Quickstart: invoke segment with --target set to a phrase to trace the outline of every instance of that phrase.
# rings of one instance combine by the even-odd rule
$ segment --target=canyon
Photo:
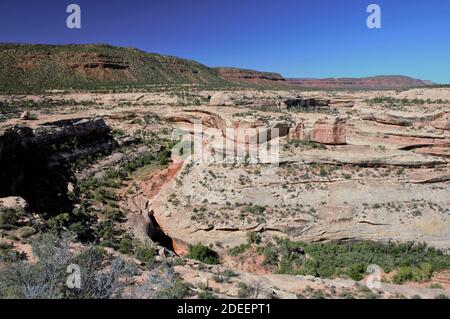
[[[366,78],[288,79],[277,73],[226,67],[209,67],[194,61],[103,44],[54,46],[48,45],[1,44],[0,63],[0,280],[0,296],[29,298],[34,289],[23,291],[21,271],[38,267],[33,273],[44,274],[56,260],[62,268],[59,258],[73,253],[75,259],[81,256],[101,270],[92,277],[104,281],[106,274],[128,264],[126,274],[115,283],[122,288],[107,297],[170,298],[412,298],[448,298],[450,291],[450,88],[403,76],[382,76]],[[46,288],[53,278],[29,284]],[[56,296],[73,296],[65,290]],[[93,297],[105,297],[102,290]],[[19,277],[19,286],[10,284]]]
[[[114,227],[142,242],[151,242],[159,247],[161,258],[182,258],[185,264],[175,266],[176,272],[190,284],[213,286],[218,297],[229,298],[238,296],[237,283],[260,286],[259,298],[277,297],[292,298],[310,288],[328,292],[335,286],[335,295],[346,293],[357,295],[364,294],[350,278],[322,278],[270,272],[264,265],[262,256],[250,247],[242,259],[228,252],[247,244],[250,234],[257,234],[261,244],[268,244],[276,238],[315,243],[364,241],[379,242],[420,242],[443,251],[450,250],[449,160],[450,156],[449,89],[413,89],[405,91],[376,91],[354,92],[271,90],[207,90],[177,87],[176,91],[117,93],[51,93],[43,95],[3,95],[0,102],[11,107],[32,104],[52,105],[50,109],[30,109],[25,117],[21,108],[5,113],[0,125],[1,194],[3,206],[21,207],[38,216],[57,216],[81,205],[73,198],[85,181],[106,181],[115,169],[119,169],[149,153],[156,159],[177,130],[176,142],[184,147],[172,149],[169,162],[141,167],[134,171],[118,186],[106,186],[103,197],[114,191],[114,199],[90,199],[91,208],[104,221],[104,211],[116,206],[125,216]],[[428,298],[449,292],[448,273],[442,272],[432,277],[439,289],[432,289],[425,284],[408,283],[401,285],[385,283],[380,293],[384,297],[404,296]],[[199,243],[212,248],[220,257],[220,265],[206,265],[189,258],[190,247]],[[247,156],[262,145],[271,147],[266,156],[254,161]],[[233,271],[234,277],[227,283],[214,282],[213,278],[228,269]],[[25,239],[18,239],[17,247],[31,254]],[[395,109],[387,101],[405,100],[409,103]],[[410,102],[422,98],[426,101],[424,105]],[[265,133],[266,141],[256,138]],[[203,126],[200,134],[195,125]]]

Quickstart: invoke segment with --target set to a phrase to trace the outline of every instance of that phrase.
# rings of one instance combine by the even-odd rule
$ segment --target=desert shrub
[[[27,238],[35,234],[36,234],[37,230],[30,226],[26,226],[19,229],[19,234],[21,238]]]
[[[322,166],[320,169],[319,176],[324,177],[328,175],[328,173]]]
[[[234,247],[230,249],[229,250],[229,255],[234,256],[235,256],[239,255],[243,253],[248,249],[250,248],[250,244],[241,244],[241,245]]]
[[[107,211],[106,210],[105,215],[106,217],[111,220],[119,222],[123,221],[123,215],[121,211],[116,209],[111,209]]]
[[[364,264],[360,263],[361,264],[354,264],[348,267],[346,274],[353,280],[358,281],[362,280],[364,275],[366,272],[366,268]]]
[[[80,265],[81,270],[81,284],[80,289],[65,289],[65,297],[79,299],[101,299],[121,297],[123,288],[127,285],[123,279],[133,276],[137,274],[137,270],[133,265],[126,263],[122,258],[112,258],[105,253],[101,248],[91,247],[86,249],[80,254],[75,256],[71,261],[72,264]]]
[[[198,299],[217,299],[217,298],[212,292],[208,291],[202,291],[200,292],[199,292],[197,296],[198,296]]]
[[[171,150],[167,148],[166,148],[159,152],[158,154],[156,158],[156,159],[160,165],[166,165],[170,162],[171,156]]]
[[[98,223],[96,230],[96,235],[99,240],[101,245],[114,248],[116,246],[118,233],[117,232],[114,227],[114,225],[112,221],[109,220]]]
[[[0,210],[0,225],[5,225],[16,226],[19,222],[20,219],[23,214],[24,213],[20,211],[12,208],[4,208]]]
[[[169,287],[165,289],[160,290],[157,294],[157,296],[162,297],[166,299],[181,299],[185,297],[190,295],[190,289],[188,285],[180,279],[181,278],[176,277],[174,283]]]
[[[259,244],[261,241],[261,235],[255,232],[251,232],[247,234],[247,239],[249,243],[254,244]]]
[[[136,258],[147,265],[151,265],[155,263],[155,260],[156,252],[154,248],[147,244],[141,245],[143,244],[138,244],[136,248],[136,253],[135,251]]]
[[[253,291],[251,287],[250,287],[246,284],[242,282],[238,284],[238,298],[249,298]]]
[[[70,232],[76,234],[78,240],[82,242],[87,242],[93,240],[94,236],[93,230],[91,229],[90,224],[89,222],[83,221],[79,221],[71,224],[70,224],[68,228]]]
[[[324,149],[326,148],[325,145],[318,143],[313,142],[308,140],[302,141],[304,140],[295,139],[291,139],[288,141],[288,145],[295,147],[304,146],[310,148],[316,149],[316,148],[320,149]]]
[[[70,220],[70,215],[67,213],[63,213],[56,216],[50,218],[47,222],[47,226],[54,231],[61,229],[67,225]]]
[[[419,267],[403,266],[398,269],[393,278],[393,282],[397,284],[401,284],[407,281],[426,281],[430,279],[432,275],[432,265],[428,263],[422,263]]]
[[[294,242],[286,239],[277,239],[275,245],[269,245],[265,247],[258,249],[265,255],[265,259],[264,263],[272,267],[279,267],[278,272],[283,273],[290,273],[295,271],[296,265],[300,265],[304,256],[303,244],[298,242]]]
[[[119,296],[123,285],[123,278],[134,274],[134,269],[122,260],[113,258],[100,249],[92,247],[83,249],[77,254],[69,249],[74,236],[67,234],[59,236],[53,233],[45,233],[32,240],[33,253],[37,258],[37,262],[32,264],[19,259],[2,260],[7,265],[0,270],[0,298],[9,298],[31,299],[40,298],[110,298]],[[81,272],[81,284],[80,288],[69,289],[66,284],[67,276],[67,267],[71,264],[79,265]]]
[[[440,251],[422,244],[406,243],[401,244],[372,242],[367,241],[347,242],[311,243],[294,242],[288,239],[278,239],[273,243],[257,249],[265,256],[264,264],[279,273],[310,275],[322,277],[332,277],[345,275],[355,280],[361,280],[369,264],[378,264],[386,273],[399,268],[396,281],[401,282],[408,280],[428,280],[434,271],[450,269],[450,256],[446,255]]]
[[[322,291],[320,290],[316,290],[318,291],[314,291],[311,296],[312,299],[325,299],[325,297]]]
[[[433,289],[444,289],[444,288],[441,284],[435,283],[433,283],[429,285],[428,288]]]
[[[195,259],[207,264],[219,264],[219,257],[217,253],[208,247],[203,245],[199,243],[199,244],[189,246],[189,251],[187,257],[190,258]]]
[[[154,299],[181,299],[190,295],[191,293],[190,287],[180,279],[178,275],[174,273],[173,268],[163,264],[158,267],[150,270],[144,282],[132,293],[132,297],[139,298],[144,297]]]
[[[231,278],[237,276],[237,274],[232,271],[228,269],[227,269],[222,272],[217,272],[213,277],[214,281],[215,281],[219,283],[226,282],[230,282]]]
[[[245,213],[254,214],[263,214],[266,209],[266,207],[258,205],[250,205],[252,206],[247,206],[244,208],[243,208],[241,212],[245,214]]]
[[[124,235],[120,240],[117,247],[118,251],[124,254],[132,254],[134,251],[134,245],[133,238],[129,235]]]

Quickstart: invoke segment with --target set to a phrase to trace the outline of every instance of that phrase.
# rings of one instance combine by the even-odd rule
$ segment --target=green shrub
[[[112,209],[107,211],[106,212],[105,214],[108,219],[119,222],[123,221],[123,215],[121,211],[120,210],[116,210]]]
[[[25,262],[19,258],[13,258],[1,260],[7,265],[0,269],[0,298],[34,299],[45,298],[70,298],[79,299],[96,298],[103,299],[107,298],[120,297],[126,282],[124,279],[135,275],[135,268],[118,258],[114,258],[101,249],[93,247],[83,248],[74,252],[69,246],[74,237],[65,233],[60,236],[53,233],[44,233],[33,239],[31,243],[34,255],[38,258],[36,263]],[[67,266],[72,264],[79,265],[81,272],[81,288],[68,289],[66,283],[68,277]]]
[[[217,298],[214,294],[209,291],[202,291],[198,293],[198,299],[217,299]]]
[[[139,244],[136,248],[136,258],[147,265],[152,265],[155,261],[156,252],[154,248],[149,246],[150,245],[143,245]]]
[[[248,206],[244,208],[243,208],[241,212],[245,214],[245,213],[254,214],[261,214],[265,212],[266,208],[266,207],[258,205],[250,205],[252,206]]]
[[[450,256],[446,255],[440,251],[422,244],[406,243],[402,244],[371,242],[367,241],[347,242],[309,243],[294,242],[288,239],[276,239],[275,243],[258,248],[258,252],[264,255],[264,264],[278,272],[283,273],[309,275],[324,277],[332,277],[345,275],[355,280],[361,280],[367,267],[371,264],[378,264],[386,273],[399,268],[395,280],[399,283],[409,280],[421,281],[430,279],[434,271],[450,269]]]
[[[22,212],[19,211],[11,208],[5,208],[0,210],[0,225],[9,225],[13,226],[17,225],[21,217],[22,213]]]
[[[226,268],[223,272],[219,272],[215,274],[213,278],[216,282],[220,283],[227,282],[225,283],[230,282],[231,278],[236,276],[238,275],[231,270],[227,269]]]
[[[207,264],[219,264],[219,257],[217,253],[208,247],[203,245],[199,243],[199,244],[189,246],[189,251],[187,257],[190,258],[195,259]]]
[[[261,241],[261,235],[255,232],[251,232],[247,234],[247,238],[249,243],[254,244],[259,244]]]
[[[133,240],[130,235],[125,235],[125,236],[121,238],[118,244],[118,251],[124,254],[130,255],[131,254],[134,252],[134,245]]]
[[[432,275],[432,265],[427,263],[423,263],[418,267],[403,266],[398,269],[393,278],[393,282],[396,284],[401,284],[407,281],[426,281],[430,279]]]
[[[250,249],[250,244],[241,244],[241,245],[234,247],[230,249],[229,250],[229,255],[234,256],[240,255],[241,254],[247,250],[249,247]]]
[[[189,285],[184,282],[178,277],[172,274],[170,279],[165,279],[168,281],[162,284],[160,288],[158,289],[154,295],[154,298],[159,299],[181,299],[186,297],[190,295],[191,291]]]
[[[253,291],[253,289],[246,284],[242,282],[238,284],[238,298],[249,298]]]
[[[109,221],[104,221],[98,224],[97,227],[96,232],[97,238],[101,239],[101,244],[104,246],[115,248],[117,232],[114,228],[114,225],[112,221],[108,220]]]
[[[55,231],[57,231],[61,229],[67,225],[69,223],[70,219],[70,215],[67,213],[63,213],[49,219],[47,223],[48,226]]]
[[[366,268],[364,264],[354,264],[349,267],[347,271],[347,275],[353,280],[358,281],[362,280],[364,275],[366,271]]]

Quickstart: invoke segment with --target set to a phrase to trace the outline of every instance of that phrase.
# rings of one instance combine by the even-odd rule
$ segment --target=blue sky
[[[341,77],[401,74],[434,81],[440,83],[450,83],[450,0],[291,0],[218,0],[40,0],[28,1],[12,0],[0,0],[0,42],[52,43],[107,43],[115,45],[136,47],[146,51],[173,55],[193,59],[210,66],[230,66],[278,72],[287,77]],[[371,3],[379,4],[382,9],[382,29],[372,30],[366,27],[366,6]],[[72,3],[80,4],[82,11],[82,28],[78,30],[67,29],[65,23],[67,15],[66,6]]]

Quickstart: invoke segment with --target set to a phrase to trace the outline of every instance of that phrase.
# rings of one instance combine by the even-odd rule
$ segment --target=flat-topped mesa
[[[298,87],[324,89],[390,89],[401,88],[424,87],[434,84],[431,82],[404,76],[374,76],[376,77],[356,78],[336,78],[314,79],[310,79],[306,78],[302,79],[286,79],[287,82]]]
[[[219,86],[231,84],[219,76],[217,71],[194,61],[163,55],[148,53],[132,48],[120,47],[98,44],[62,45],[4,44],[0,44],[0,64],[2,68],[3,75],[0,79],[0,87],[5,91],[21,93],[40,92],[51,90],[66,90],[70,89],[83,90],[90,90],[94,88],[111,89],[124,85],[138,88],[149,85],[174,85],[178,84]]]
[[[240,84],[254,84],[269,85],[273,84],[286,85],[286,81],[280,74],[271,72],[263,72],[251,70],[242,69],[230,67],[218,67],[216,69],[220,77],[228,81]]]

